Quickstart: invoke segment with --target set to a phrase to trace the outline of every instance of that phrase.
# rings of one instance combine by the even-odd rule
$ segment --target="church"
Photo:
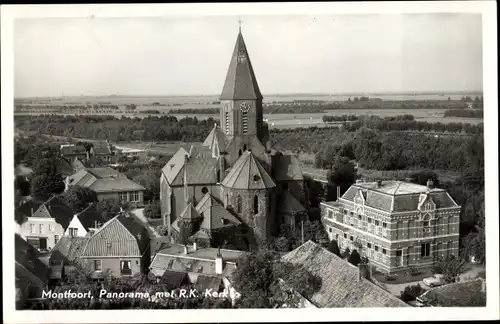
[[[168,227],[168,235],[172,243],[189,244],[195,243],[200,246],[207,246],[249,250],[254,250],[271,242],[278,234],[282,223],[293,225],[306,214],[302,172],[298,159],[294,156],[283,154],[271,148],[267,126],[263,121],[263,99],[240,28],[220,98],[220,125],[216,124],[202,145],[192,145],[180,148],[162,169],[160,181],[160,196],[163,225]]]

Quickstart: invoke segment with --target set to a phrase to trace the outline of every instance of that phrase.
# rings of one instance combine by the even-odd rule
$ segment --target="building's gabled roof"
[[[189,158],[187,162],[182,165],[181,172],[179,172],[171,184],[172,185],[177,186],[182,185],[184,180],[183,178],[184,168],[186,168],[187,177],[187,181],[189,185],[200,184],[214,184],[217,182],[216,173],[217,164],[218,159],[210,157],[195,157]]]
[[[15,271],[16,278],[19,278],[23,282],[27,281],[39,287],[43,287],[48,280],[49,272],[49,268],[44,263],[39,260],[37,251],[20,236],[15,233],[15,244],[14,248],[15,252],[15,260],[16,264]]]
[[[166,178],[168,183],[171,184],[182,169],[183,164],[184,165],[185,160],[185,155],[189,155],[189,150],[187,150],[183,147],[180,147],[177,151],[172,157],[165,165],[162,169],[162,171]]]
[[[342,199],[350,201],[354,201],[356,195],[360,190],[365,200],[365,205],[387,212],[400,212],[417,211],[422,195],[427,195],[435,204],[437,209],[446,208],[459,207],[456,203],[445,190],[436,188],[430,189],[425,186],[416,184],[398,181],[384,181],[378,186],[376,182],[360,183],[353,185],[343,194]]]
[[[61,198],[57,196],[54,196],[44,202],[30,201],[17,208],[15,211],[15,219],[20,225],[27,220],[26,217],[53,218],[55,222],[59,224],[66,230],[73,217],[73,213],[72,211]],[[33,214],[30,213],[33,211]]]
[[[222,182],[222,185],[228,188],[237,189],[261,189],[272,188],[276,186],[274,182],[264,168],[250,151],[246,151],[239,158],[234,165],[229,173]]]
[[[143,226],[136,221],[130,216],[122,215],[118,215],[106,223],[90,237],[81,256],[84,257],[105,256],[126,257],[141,256],[149,244],[149,238],[147,232]]]
[[[95,147],[95,146],[91,149],[93,153],[93,154],[98,156],[101,155],[111,155],[111,151],[109,147],[107,146],[99,146]]]
[[[70,146],[64,146],[60,148],[60,151],[62,155],[75,155],[86,154],[87,152],[85,148],[80,146],[74,145]]]
[[[250,100],[261,99],[263,98],[258,85],[253,69],[247,50],[241,31],[238,34],[236,42],[228,70],[220,99],[221,100]]]
[[[225,227],[233,226],[241,224],[240,220],[233,215],[218,201],[208,193],[200,200],[201,201],[197,204],[196,209],[203,218],[200,228],[210,231]],[[194,237],[203,238],[209,236],[202,230],[200,230],[201,233],[195,233]]]
[[[99,224],[103,225],[106,221],[102,215],[96,208],[95,204],[90,204],[92,205],[87,206],[83,211],[79,212],[76,216],[86,231],[89,231],[89,228],[97,228]]]
[[[295,213],[304,212],[306,211],[304,207],[301,204],[290,192],[286,191],[285,191],[283,195],[280,196],[281,199],[278,206],[278,213],[285,214],[291,214]]]
[[[219,152],[223,152],[225,150],[227,143],[227,139],[223,132],[222,131],[217,125],[218,124],[214,124],[214,127],[205,140],[202,145],[210,148],[210,150],[213,150],[215,145],[217,147]]]
[[[301,169],[299,160],[295,156],[289,155],[284,155],[280,153],[273,155],[272,160],[273,174],[273,178],[277,181],[299,181],[303,180],[302,170]]]
[[[194,288],[198,291],[202,291],[204,292],[207,290],[211,290],[214,292],[218,292],[222,286],[223,285],[222,280],[220,277],[202,275],[198,276],[198,277]]]
[[[308,241],[299,247],[283,256],[282,261],[302,266],[305,269],[322,279],[322,284],[320,290],[313,294],[309,299],[315,306],[324,308],[343,307],[410,307],[400,299],[369,281],[364,278],[360,278],[357,267],[356,267],[312,241]]]
[[[201,218],[200,214],[197,211],[191,202],[189,202],[181,213],[180,216],[181,218],[186,219],[194,219]]]
[[[62,236],[51,251],[50,260],[60,260],[69,263],[77,262],[84,249],[90,237],[78,237]]]
[[[161,277],[160,282],[167,285],[170,289],[175,289],[181,287],[182,284],[186,281],[187,281],[187,274],[183,272],[181,272],[165,270],[165,271]]]
[[[109,167],[104,167],[100,168],[88,168],[80,170],[66,179],[69,186],[79,186],[89,188],[96,192],[106,192],[129,191],[142,191],[146,189],[142,186],[129,179],[123,174]]]

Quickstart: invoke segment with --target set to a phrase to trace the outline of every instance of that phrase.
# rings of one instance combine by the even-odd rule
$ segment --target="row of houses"
[[[133,149],[111,145],[106,139],[106,143],[95,143],[88,151],[86,147],[81,145],[69,144],[60,144],[60,155],[65,158],[72,161],[76,159],[83,161],[103,162],[116,163],[120,157],[133,158],[144,158],[146,155],[145,150],[139,149]]]

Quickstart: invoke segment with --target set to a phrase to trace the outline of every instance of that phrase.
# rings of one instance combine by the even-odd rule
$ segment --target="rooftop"
[[[410,307],[400,299],[369,281],[364,278],[360,278],[358,268],[325,249],[312,241],[308,241],[299,247],[283,256],[282,260],[293,264],[300,265],[322,279],[322,285],[319,291],[317,292],[308,300],[316,306],[324,308],[343,307]]]
[[[188,254],[184,254],[184,245],[178,244],[172,244],[168,247],[164,248],[157,252],[159,254],[181,257],[197,258],[197,259],[214,261],[218,253],[218,248],[205,248],[197,247],[196,251],[193,246],[187,246],[188,250]],[[236,262],[241,255],[245,253],[244,251],[231,250],[225,249],[220,249],[220,252],[224,261],[227,262]]]
[[[486,293],[482,289],[486,282],[480,278],[475,280],[463,282],[454,283],[438,287],[428,291],[418,298],[422,300],[421,301],[434,303],[440,306],[453,306],[457,307],[478,306],[485,306],[486,298]]]
[[[392,195],[416,194],[419,193],[426,193],[428,190],[427,186],[406,182],[398,181],[394,181],[382,181],[379,188],[377,182],[368,182],[360,183],[353,185],[358,187],[373,190]],[[434,188],[430,190],[431,192],[444,191],[443,189]]]
[[[222,185],[228,188],[239,189],[262,189],[271,188],[276,186],[274,182],[261,164],[260,164],[251,151],[245,151],[239,158],[222,182]]]

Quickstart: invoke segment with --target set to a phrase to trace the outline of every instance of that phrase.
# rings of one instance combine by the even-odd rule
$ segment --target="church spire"
[[[261,100],[262,96],[253,69],[241,31],[241,20],[239,20],[239,31],[227,74],[220,100]]]

